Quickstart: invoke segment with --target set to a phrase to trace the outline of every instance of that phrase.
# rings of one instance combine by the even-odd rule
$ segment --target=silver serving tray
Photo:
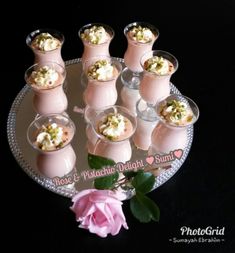
[[[44,176],[37,170],[36,163],[36,152],[29,144],[26,137],[26,132],[29,125],[34,119],[36,116],[32,106],[32,99],[33,93],[31,89],[28,85],[25,85],[16,97],[13,103],[8,116],[7,129],[8,139],[11,150],[15,158],[21,167],[31,178],[44,187],[51,191],[63,196],[71,197],[79,191],[90,188],[92,188],[92,181],[86,181],[80,180],[74,184],[61,186],[56,186],[52,180]],[[77,156],[76,166],[75,170],[80,174],[83,170],[88,170],[86,142],[85,130],[86,124],[83,115],[73,111],[74,106],[81,108],[85,107],[82,96],[83,95],[84,87],[81,83],[82,69],[82,64],[80,59],[75,59],[66,61],[67,76],[65,84],[65,91],[67,95],[69,104],[67,112],[68,114],[75,124],[77,130],[73,140],[72,145]],[[155,189],[167,181],[177,172],[184,162],[188,155],[190,150],[193,138],[193,126],[188,127],[188,142],[182,157],[173,162],[171,168],[166,170],[156,178],[154,189]],[[140,159],[145,159],[147,156],[147,152],[139,150],[132,143],[133,151],[131,162]],[[180,94],[179,90],[171,83],[171,93]],[[122,86],[120,76],[117,81],[117,88],[120,93]],[[132,194],[132,192],[125,192],[127,200]],[[121,62],[124,67],[123,59],[116,58]],[[117,104],[120,104],[120,98],[118,98]]]

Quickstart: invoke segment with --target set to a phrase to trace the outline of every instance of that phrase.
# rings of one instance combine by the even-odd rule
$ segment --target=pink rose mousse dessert
[[[141,22],[136,22],[125,26],[124,33],[126,37],[128,42],[128,46],[126,51],[124,55],[124,60],[126,67],[121,74],[121,80],[124,85],[121,92],[122,105],[131,111],[136,114],[136,110],[135,107],[136,103],[140,98],[139,90],[139,86],[141,78],[141,72],[143,71],[142,67],[140,63],[141,57],[144,53],[151,50],[154,43],[159,35],[159,31],[152,25],[147,23]]]
[[[143,73],[143,77],[140,83],[140,94],[143,99],[150,104],[154,105],[160,98],[168,96],[170,93],[170,78],[173,73],[177,70],[178,63],[174,56],[166,52],[158,50],[160,51],[151,51],[146,53],[141,59],[142,66],[144,71]]]
[[[107,25],[98,23],[93,23],[95,24],[89,24],[82,27],[79,31],[79,36],[81,39],[83,43],[84,47],[84,49],[82,57],[82,62],[84,62],[95,56],[100,55],[104,55],[109,56],[109,46],[111,41],[114,36],[114,32],[112,28]]]
[[[35,111],[39,114],[58,113],[63,113],[67,108],[68,102],[62,86],[65,80],[66,72],[63,67],[56,63],[49,62],[45,62],[45,65],[36,64],[32,66],[26,71],[25,76],[26,83],[31,86],[34,92],[33,103]]]
[[[75,127],[71,120],[64,116],[54,114],[56,115],[49,115],[41,116],[34,121],[29,127],[27,133],[28,138],[29,142],[35,149],[39,151],[37,158],[37,164],[38,170],[46,176],[51,178],[57,176],[63,176],[71,171],[74,167],[76,159],[76,156],[72,147],[70,143],[74,135]]]
[[[113,159],[116,162],[125,162],[131,159],[132,151],[129,139],[135,131],[136,127],[136,118],[129,113],[129,111],[124,108],[119,106],[115,106],[112,113],[112,109],[108,109],[104,112],[100,113],[95,120],[95,130],[99,138],[95,148],[94,153],[101,156]]]
[[[180,95],[172,95],[162,100],[156,105],[157,114],[159,118],[159,122],[152,134],[151,140],[151,146],[150,150],[151,154],[156,153],[170,153],[170,152],[178,149],[182,149],[182,150],[186,147],[188,139],[187,136],[187,127],[188,127],[195,123],[199,116],[199,110],[196,104],[190,99],[184,96]]]
[[[103,107],[113,105],[116,103],[117,99],[116,81],[122,68],[120,63],[116,60],[109,58],[100,57],[96,57],[85,63],[85,71],[88,81],[87,86],[84,92],[84,100],[86,104],[94,109],[99,109]]]
[[[149,24],[142,22],[136,22],[127,26],[124,30],[125,35],[126,35],[128,42],[128,47],[126,51],[124,56],[124,60],[126,65],[131,71],[136,72],[142,72],[142,68],[140,64],[140,60],[142,55],[146,52],[152,50],[152,48],[153,44],[159,35],[159,33],[157,29],[153,26]]]
[[[63,66],[64,66],[64,62],[61,56],[61,48],[63,44],[64,40],[64,37],[60,32],[53,30],[40,29],[33,32],[27,36],[26,41],[27,45],[32,49],[35,55],[35,63],[42,63],[46,61],[51,61],[56,62]]]

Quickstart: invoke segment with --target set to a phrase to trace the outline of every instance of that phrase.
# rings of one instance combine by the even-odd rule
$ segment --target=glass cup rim
[[[68,146],[71,142],[72,141],[76,131],[76,127],[74,123],[70,117],[62,114],[56,113],[50,113],[52,114],[47,114],[41,115],[33,120],[30,124],[27,129],[27,140],[30,145],[36,150],[42,153],[50,153],[61,150]],[[71,124],[73,129],[70,140],[64,145],[60,148],[59,149],[51,150],[46,151],[39,148],[35,145],[34,145],[30,139],[29,134],[29,132],[30,130],[37,121],[43,118],[47,118],[49,119],[51,117],[57,117],[55,116],[59,116],[67,120],[68,120],[69,124]]]
[[[35,63],[26,69],[25,73],[24,74],[24,78],[26,82],[26,84],[30,87],[35,89],[39,91],[50,90],[54,89],[62,85],[63,85],[64,81],[66,78],[67,73],[66,68],[59,63],[58,62],[50,61],[42,61],[44,62],[39,62]],[[47,66],[47,64],[51,64],[56,65],[63,70],[62,75],[64,79],[62,83],[61,81],[61,84],[47,88],[35,88],[37,87],[36,85],[34,86],[31,84],[27,82],[27,73],[33,69],[38,66],[39,67]]]
[[[134,134],[136,130],[137,126],[137,121],[136,117],[131,111],[126,108],[122,106],[116,105],[112,105],[114,106],[108,106],[101,108],[93,120],[92,124],[91,124],[93,129],[98,137],[103,141],[114,144],[117,144],[127,140],[131,138]],[[132,117],[131,124],[132,122],[133,129],[131,135],[130,134],[127,138],[120,140],[116,141],[112,141],[108,139],[103,135],[98,132],[96,128],[97,118],[101,115],[99,114],[106,112],[104,111],[111,108],[117,108],[123,110],[124,110],[125,114],[128,114],[128,116]],[[132,119],[134,121],[134,127],[133,125]]]
[[[159,121],[168,126],[173,128],[182,129],[193,125],[194,124],[195,124],[199,117],[200,113],[200,111],[196,103],[190,98],[184,95],[180,94],[171,94],[168,96],[166,96],[159,99],[155,105],[155,109],[157,116],[159,120]],[[176,125],[172,123],[168,122],[161,117],[158,112],[158,107],[160,103],[161,103],[168,98],[172,97],[176,96],[174,97],[180,97],[184,99],[188,102],[192,104],[194,107],[197,113],[197,115],[193,112],[194,110],[190,107],[193,113],[194,117],[194,119],[192,121],[185,125]]]
[[[176,57],[172,54],[167,51],[159,49],[157,50],[151,50],[146,52],[142,55],[140,60],[140,64],[142,68],[144,73],[147,73],[152,75],[161,76],[159,77],[164,76],[162,77],[166,76],[170,76],[175,73],[178,69],[179,65],[179,63]],[[173,59],[174,59],[175,63],[175,64],[172,63],[174,62],[170,62],[174,65],[174,71],[170,73],[166,74],[160,75],[156,73],[150,72],[146,70],[145,70],[144,66],[144,62],[143,61],[144,57],[147,57],[145,56],[151,53],[161,53],[167,55]],[[145,61],[151,58],[152,57],[148,58]],[[167,60],[169,59],[164,58]],[[152,58],[154,56],[153,54]]]
[[[78,35],[81,40],[83,41],[81,37],[81,34],[84,30],[94,26],[100,26],[104,27],[105,31],[110,35],[110,40],[114,39],[115,33],[114,29],[110,26],[104,23],[100,22],[93,22],[82,26],[78,31]],[[86,43],[97,46],[107,43],[107,41],[110,41],[108,40],[104,42],[99,44],[94,44],[88,41],[85,41]],[[111,31],[111,35],[106,29],[106,28]]]
[[[130,27],[131,28],[138,25],[139,24],[146,27],[150,29],[152,33],[156,36],[155,40],[159,37],[160,33],[158,28],[151,24],[147,22],[143,21],[137,21],[130,23],[124,27],[124,28],[123,32],[126,37],[127,37],[127,33],[130,31]],[[132,40],[135,42],[141,45],[141,44],[145,45],[147,44],[151,44],[152,42],[152,40],[148,42],[144,43],[145,42],[139,42]]]
[[[26,45],[32,49],[36,51],[42,52],[42,51],[42,50],[36,48],[32,48],[31,44],[35,37],[40,34],[46,32],[50,33],[53,37],[57,38],[61,43],[61,46],[58,48],[61,48],[64,43],[65,39],[64,34],[61,32],[55,29],[47,28],[39,28],[29,33],[26,37]],[[57,48],[54,49],[46,51],[43,51],[43,52],[51,52],[59,49]],[[58,34],[60,38],[59,38],[53,35],[56,34]]]

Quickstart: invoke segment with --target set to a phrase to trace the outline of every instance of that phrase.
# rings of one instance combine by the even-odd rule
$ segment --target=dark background
[[[6,238],[12,242],[6,244],[8,253],[14,245],[18,251],[45,252],[119,252],[129,250],[138,252],[143,245],[145,252],[179,250],[176,252],[200,252],[204,253],[217,252],[230,253],[235,252],[235,229],[234,150],[234,97],[233,93],[235,66],[234,60],[235,30],[235,22],[234,18],[235,4],[233,0],[225,0],[218,3],[211,1],[189,1],[181,5],[175,1],[154,1],[154,5],[147,0],[140,3],[119,1],[90,3],[75,3],[37,2],[22,6],[10,5],[0,10],[8,16],[1,19],[1,61],[3,65],[0,71],[2,79],[1,86],[1,122],[3,131],[1,131],[1,171],[2,199],[1,208],[4,212],[2,222],[7,225],[2,228]],[[13,100],[25,84],[24,72],[33,62],[33,54],[25,43],[26,35],[37,28],[50,28],[60,30],[66,38],[62,50],[62,55],[65,60],[81,57],[83,46],[77,34],[79,28],[90,22],[102,22],[112,26],[116,34],[110,46],[111,56],[123,57],[127,45],[123,30],[126,25],[135,21],[146,21],[156,26],[160,32],[160,37],[154,45],[154,49],[161,49],[171,52],[179,60],[179,68],[172,78],[173,82],[181,92],[194,100],[200,108],[200,118],[196,124],[193,145],[187,160],[174,177],[149,195],[159,205],[161,212],[160,223],[140,224],[130,213],[128,200],[124,203],[123,208],[130,230],[122,229],[116,237],[109,236],[104,240],[97,236],[77,227],[74,215],[69,209],[71,201],[43,188],[26,175],[14,159],[7,142],[6,131],[6,120]],[[217,238],[223,238],[225,242],[215,243],[199,243],[187,245],[183,243],[174,244],[168,239],[181,237],[180,229],[183,225],[192,228],[225,227],[225,235]]]

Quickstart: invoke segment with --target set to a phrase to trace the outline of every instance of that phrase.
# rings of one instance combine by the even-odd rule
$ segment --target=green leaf
[[[129,179],[136,176],[137,174],[137,172],[133,171],[127,171],[129,172],[125,172],[123,173],[125,177]]]
[[[116,183],[119,177],[119,174],[116,172],[115,174],[103,177],[97,178],[94,180],[94,185],[96,189],[111,189],[113,187],[114,183]]]
[[[143,172],[145,171],[140,170],[134,178],[132,182],[132,184],[136,190],[136,191],[144,193],[144,194],[147,193],[152,190],[153,186],[155,182],[155,177],[151,174],[153,173],[147,172]]]
[[[135,218],[136,218],[141,222],[146,223],[152,221],[150,220],[159,221],[160,217],[160,210],[156,203],[154,202],[149,198],[143,194],[139,192],[137,192],[135,196],[130,200],[130,207],[131,211]]]
[[[91,154],[88,154],[88,163],[90,168],[93,169],[99,170],[100,169],[105,166],[112,166],[116,164],[113,160],[103,157]]]

